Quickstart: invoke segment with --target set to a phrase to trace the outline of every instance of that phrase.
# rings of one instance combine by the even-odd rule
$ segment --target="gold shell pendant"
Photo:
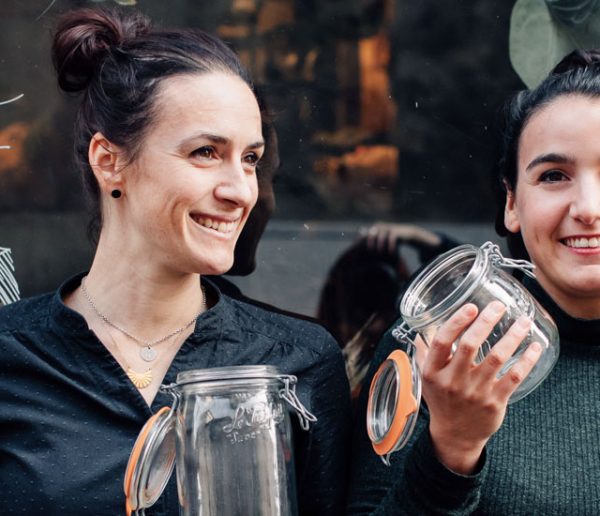
[[[152,372],[150,368],[144,373],[139,373],[135,371],[131,368],[128,368],[127,375],[132,382],[138,389],[142,389],[148,387],[152,382],[153,377]]]

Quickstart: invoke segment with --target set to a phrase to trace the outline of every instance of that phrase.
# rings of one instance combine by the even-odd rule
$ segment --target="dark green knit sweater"
[[[422,409],[418,424],[412,439],[406,447],[393,455],[391,468],[386,467],[374,453],[365,431],[366,387],[361,400],[355,432],[349,514],[405,514],[416,515],[421,514],[549,515],[600,515],[600,320],[591,321],[575,319],[565,314],[536,283],[530,280],[526,286],[550,313],[559,327],[561,348],[558,363],[547,379],[533,392],[509,408],[503,425],[489,442],[478,472],[472,476],[462,476],[449,471],[435,458],[429,438],[426,411]],[[367,383],[378,365],[397,345],[388,332],[379,345]]]

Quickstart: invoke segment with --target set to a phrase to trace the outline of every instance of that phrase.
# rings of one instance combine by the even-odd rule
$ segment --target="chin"
[[[220,275],[224,274],[231,269],[232,262],[225,265],[222,264],[211,266],[207,264],[202,268],[201,274],[210,275]]]
[[[191,268],[193,271],[202,275],[220,275],[226,273],[232,266],[234,261],[233,258],[233,253],[221,259],[217,256],[206,257],[206,256],[199,257],[191,263]]]
[[[574,295],[578,295],[588,297],[600,297],[600,283],[597,278],[593,279],[588,279],[587,281],[584,279],[571,283],[570,287]]]

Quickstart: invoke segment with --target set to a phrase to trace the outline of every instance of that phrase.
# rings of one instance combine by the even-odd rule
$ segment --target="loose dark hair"
[[[524,128],[534,114],[560,96],[569,95],[580,95],[592,98],[600,97],[600,50],[576,50],[565,57],[535,89],[521,91],[508,101],[503,112],[503,120],[501,129],[500,156],[496,164],[494,176],[494,188],[497,204],[495,227],[498,234],[506,237],[511,254],[516,258],[529,258],[520,233],[510,233],[504,225],[504,211],[508,191],[515,192],[517,180],[518,166],[517,162],[520,138]]]
[[[75,125],[74,143],[76,164],[81,173],[88,198],[91,218],[88,229],[91,240],[97,242],[102,222],[99,187],[88,161],[89,142],[96,132],[100,132],[110,141],[124,149],[127,159],[134,159],[141,146],[144,136],[154,117],[159,85],[163,79],[176,75],[221,72],[229,73],[240,78],[252,88],[249,76],[236,55],[223,41],[199,29],[177,29],[165,30],[153,28],[148,18],[138,12],[99,8],[70,11],[60,19],[53,41],[52,58],[58,77],[59,86],[66,92],[83,94]]]

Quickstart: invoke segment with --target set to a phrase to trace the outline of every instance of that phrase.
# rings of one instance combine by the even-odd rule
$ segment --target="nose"
[[[255,173],[247,170],[243,167],[241,162],[237,160],[237,163],[228,163],[222,168],[220,180],[215,189],[215,196],[219,199],[233,205],[243,207],[252,206],[256,203],[257,195],[257,181]]]
[[[600,217],[600,175],[593,175],[595,176],[579,182],[578,188],[575,189],[575,197],[572,201],[570,207],[570,215],[575,219],[586,225],[594,224]]]

